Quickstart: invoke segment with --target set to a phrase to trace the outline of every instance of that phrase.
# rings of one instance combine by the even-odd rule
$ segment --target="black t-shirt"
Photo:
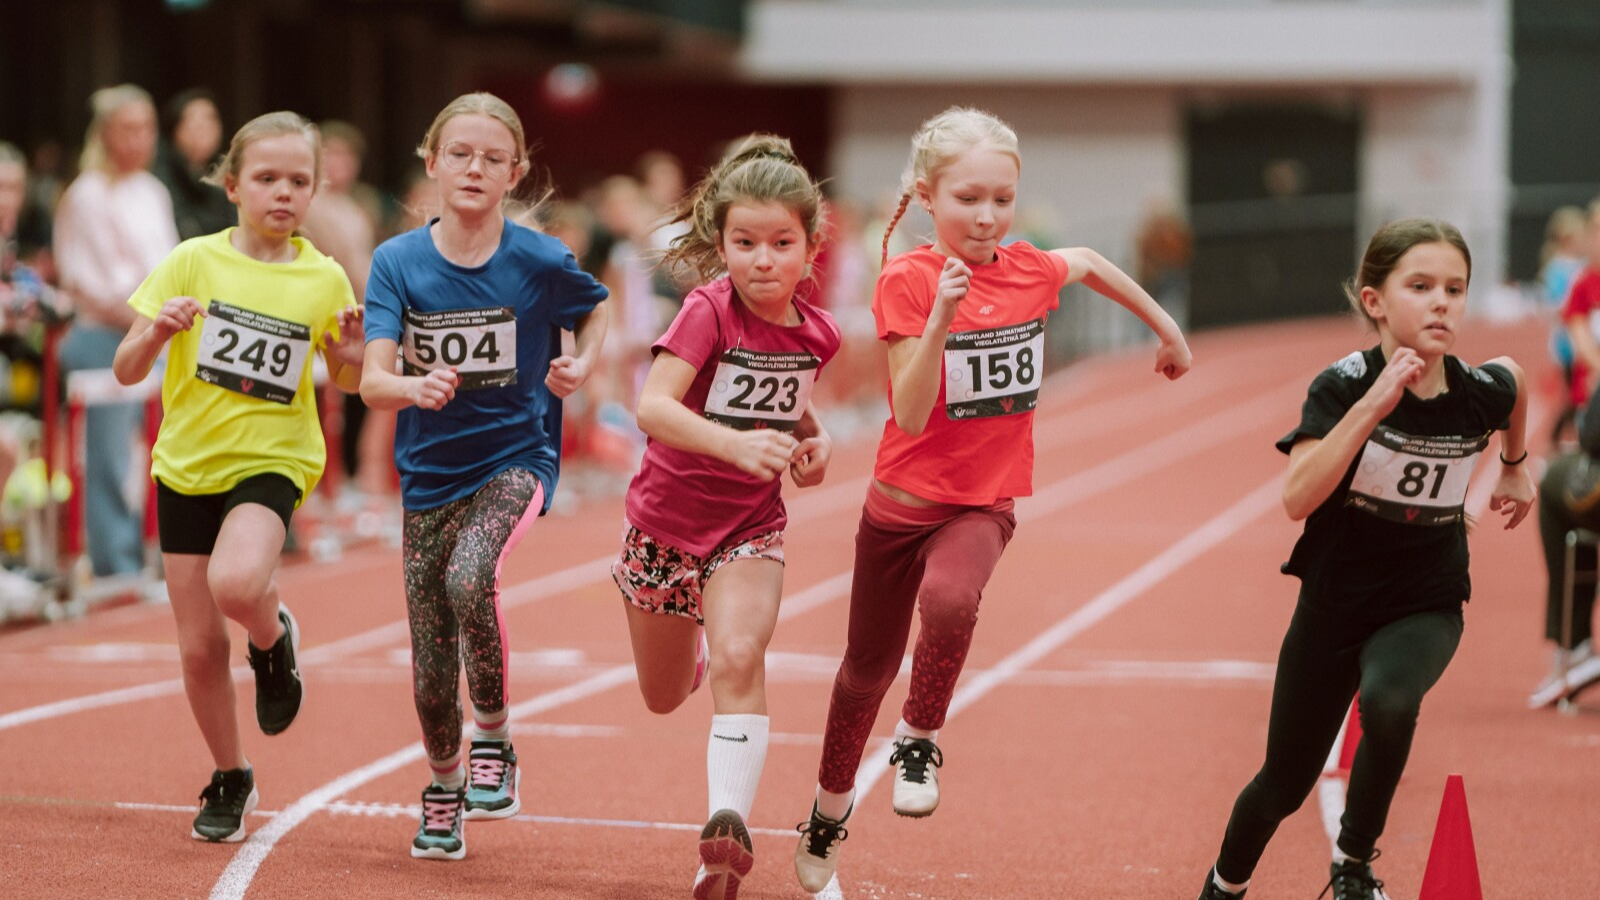
[[[1474,463],[1492,431],[1507,428],[1518,389],[1511,373],[1497,364],[1474,368],[1452,356],[1445,356],[1446,392],[1425,400],[1407,391],[1395,409],[1375,428],[1334,491],[1306,520],[1305,529],[1283,571],[1302,579],[1302,598],[1311,604],[1364,619],[1387,621],[1424,610],[1455,609],[1470,597],[1467,536],[1461,507]],[[1275,444],[1286,455],[1301,438],[1323,439],[1376,381],[1386,362],[1380,347],[1346,356],[1322,372],[1311,384],[1298,427]]]

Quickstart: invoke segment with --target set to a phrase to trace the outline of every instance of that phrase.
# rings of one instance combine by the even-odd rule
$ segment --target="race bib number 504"
[[[1346,497],[1346,504],[1392,521],[1420,525],[1446,525],[1462,520],[1467,488],[1478,456],[1488,443],[1488,434],[1474,437],[1416,437],[1380,425],[1368,438]]]
[[[1000,328],[955,333],[948,336],[944,347],[946,416],[952,420],[1011,415],[1032,411],[1036,406],[1039,386],[1042,382],[1044,333],[1044,319]]]
[[[507,306],[429,312],[405,310],[402,353],[405,375],[423,375],[434,369],[455,368],[460,380],[458,388],[464,390],[488,388],[516,384],[517,377],[516,321],[513,310]]]
[[[762,352],[733,347],[724,352],[719,361],[705,404],[705,418],[741,430],[772,428],[788,432],[794,429],[807,408],[820,364],[819,358],[808,352]]]
[[[254,398],[285,404],[293,402],[311,346],[311,333],[308,326],[212,300],[201,332],[196,373],[198,379]]]

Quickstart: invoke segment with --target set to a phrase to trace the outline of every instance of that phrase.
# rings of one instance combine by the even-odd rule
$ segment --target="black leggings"
[[[1440,677],[1459,645],[1463,624],[1459,610],[1417,613],[1386,624],[1355,623],[1339,615],[1313,609],[1302,601],[1295,611],[1281,649],[1271,706],[1265,763],[1237,798],[1217,863],[1217,874],[1231,883],[1247,882],[1279,823],[1301,806],[1316,784],[1353,696],[1359,691],[1363,737],[1354,758],[1338,844],[1345,853],[1362,860],[1370,857],[1382,832],[1393,796],[1407,760],[1423,696]]]
[[[1581,452],[1564,455],[1551,461],[1541,481],[1538,506],[1539,525],[1547,574],[1547,610],[1545,636],[1552,641],[1561,642],[1565,578],[1565,536],[1571,530],[1580,528],[1600,532],[1600,462]],[[1581,544],[1575,548],[1572,631],[1568,648],[1589,640],[1592,634],[1591,618],[1596,592],[1597,553],[1594,546]]]

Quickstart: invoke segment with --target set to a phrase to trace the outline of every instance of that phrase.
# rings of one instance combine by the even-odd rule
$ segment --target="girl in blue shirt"
[[[586,382],[598,358],[606,328],[606,289],[581,269],[560,241],[509,221],[502,212],[503,199],[529,169],[523,127],[514,110],[492,94],[460,96],[437,115],[418,151],[440,192],[442,215],[423,227],[393,238],[376,249],[367,290],[368,324],[363,399],[372,408],[399,410],[395,446],[404,510],[404,574],[412,642],[414,695],[433,778],[423,794],[422,821],[411,851],[413,857],[460,860],[465,854],[462,818],[507,818],[519,812],[519,772],[507,725],[507,640],[499,600],[499,576],[504,560],[535,518],[548,509],[559,469],[561,400]],[[464,663],[476,726],[465,767],[461,752],[462,711],[457,684]],[[560,355],[560,330],[576,333],[574,356]]]

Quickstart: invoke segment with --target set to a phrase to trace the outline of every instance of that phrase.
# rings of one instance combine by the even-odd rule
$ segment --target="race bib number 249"
[[[287,404],[293,402],[311,346],[311,330],[305,324],[279,319],[212,299],[202,329],[195,376],[205,382],[258,399]]]

